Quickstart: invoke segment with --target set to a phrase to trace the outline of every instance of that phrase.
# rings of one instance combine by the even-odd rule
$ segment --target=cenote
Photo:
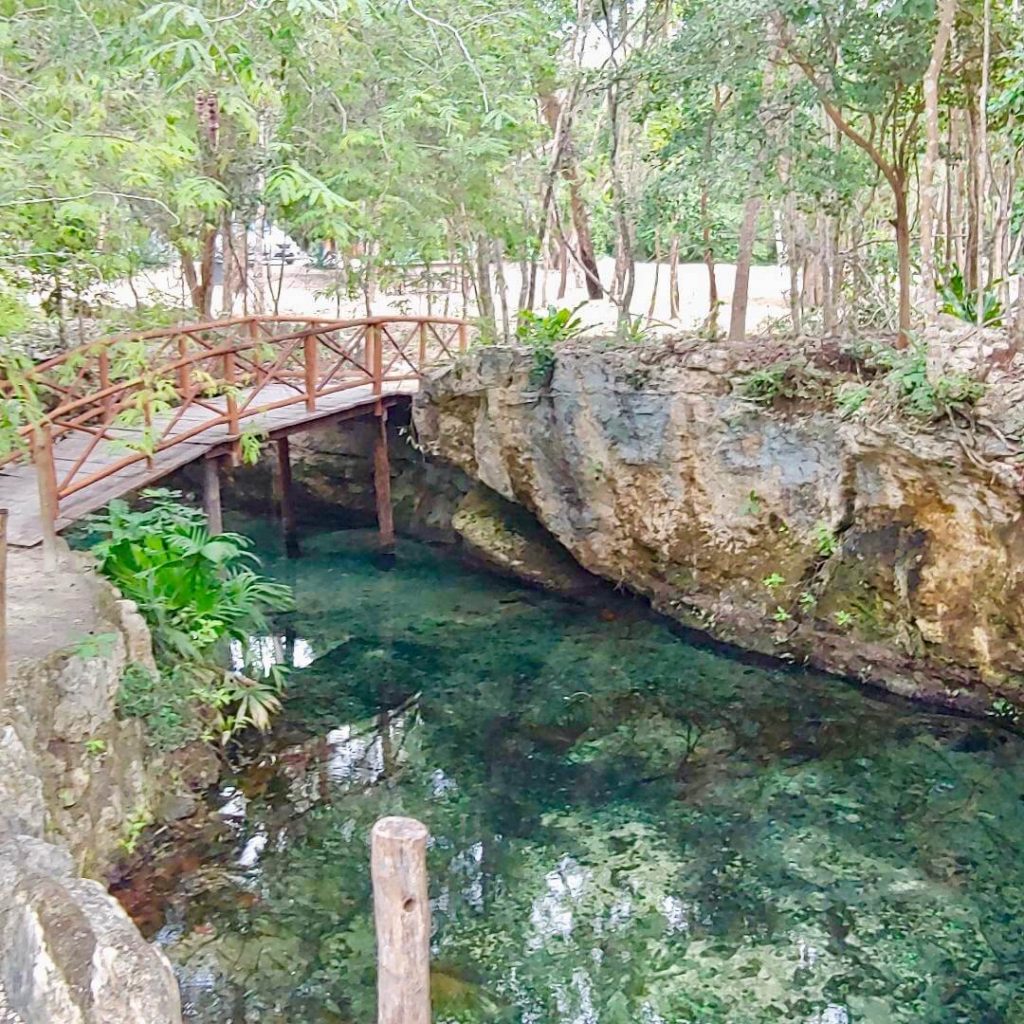
[[[275,645],[294,666],[283,720],[262,751],[210,796],[210,817],[154,853],[121,892],[142,925],[176,965],[188,1020],[221,1024],[318,1024],[371,1021],[375,1005],[375,958],[368,869],[368,832],[381,814],[410,814],[429,825],[433,917],[432,982],[435,1021],[540,1024],[1007,1023],[1024,1020],[1021,950],[1024,909],[1024,746],[999,728],[878,697],[824,675],[753,666],[688,643],[636,603],[616,596],[578,605],[466,567],[428,547],[404,541],[391,568],[380,565],[371,533],[343,530],[306,537],[300,561],[265,555],[264,570],[294,584],[298,607]],[[257,526],[262,551],[272,547],[267,529]]]

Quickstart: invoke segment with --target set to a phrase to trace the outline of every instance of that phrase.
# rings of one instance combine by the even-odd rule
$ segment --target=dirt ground
[[[708,277],[704,264],[681,264],[678,269],[681,315],[673,321],[669,316],[669,264],[637,263],[635,288],[630,314],[647,316],[657,275],[657,296],[653,313],[654,331],[680,331],[699,327],[708,315]],[[330,290],[338,283],[336,273],[296,264],[263,268],[271,277],[276,291],[280,276],[281,292],[278,307],[281,313],[303,313],[355,317],[366,315],[364,299],[336,301]],[[572,308],[586,302],[579,314],[587,325],[596,329],[614,326],[618,313],[610,301],[588,301],[581,274],[569,273],[566,296],[558,300],[559,275],[553,271],[538,275],[534,307],[542,311],[549,303]],[[749,331],[756,332],[768,321],[787,316],[789,273],[786,267],[760,266],[752,268],[747,322]],[[135,285],[142,299],[158,299],[188,305],[176,271],[166,270],[139,279]],[[427,312],[427,295],[421,290],[383,292],[373,303],[373,313],[419,314]],[[733,264],[719,264],[716,270],[720,298],[719,325],[723,330],[728,325],[735,273]],[[475,316],[475,307],[465,311],[461,294],[453,291],[432,296],[432,310],[436,315]],[[520,290],[520,272],[517,264],[507,264],[504,269],[514,319],[514,307]],[[598,262],[603,283],[609,285],[613,272],[613,260],[604,258]],[[114,289],[114,301],[128,305],[133,299],[126,285]],[[214,308],[220,310],[220,286],[215,289]]]
[[[7,608],[8,658],[11,665],[26,659],[41,659],[58,650],[68,647],[100,629],[95,594],[98,583],[92,574],[78,567],[70,554],[63,567],[52,573],[44,571],[42,548],[30,549],[12,548],[8,550],[7,571]]]

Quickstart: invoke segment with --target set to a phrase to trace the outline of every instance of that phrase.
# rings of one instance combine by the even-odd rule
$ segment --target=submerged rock
[[[421,444],[503,498],[526,508],[586,570],[646,595],[658,609],[732,644],[863,679],[899,693],[982,711],[1000,700],[1024,705],[1024,589],[1020,478],[1014,453],[993,435],[969,452],[962,435],[949,426],[909,428],[897,418],[844,419],[827,401],[802,401],[786,412],[758,406],[736,393],[731,376],[739,368],[725,347],[598,349],[579,346],[562,349],[549,382],[537,383],[530,353],[508,348],[480,348],[427,382],[415,403],[415,421]],[[477,530],[471,541],[479,550],[487,539]]]

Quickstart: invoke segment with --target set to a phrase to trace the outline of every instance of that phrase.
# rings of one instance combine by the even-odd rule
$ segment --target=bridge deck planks
[[[155,454],[151,464],[137,462],[62,499],[57,527],[61,530],[113,500],[141,487],[154,484],[176,470],[227,444],[231,439],[226,425],[215,426]],[[318,421],[331,421],[339,415],[359,410],[372,411],[376,401],[371,385],[364,385],[318,398],[315,410],[308,410],[304,404],[295,404],[246,417],[241,423],[244,431],[263,431],[272,438],[316,426]],[[42,541],[35,469],[29,463],[0,468],[0,507],[9,508],[8,542],[15,547],[32,547]],[[76,435],[60,440],[54,447],[54,459],[59,480],[68,472],[90,443],[85,436]],[[130,449],[114,441],[100,442],[77,475],[83,476],[120,461]],[[260,406],[295,396],[295,390],[285,385],[272,385],[262,388],[258,400]],[[182,414],[174,433],[183,433],[214,415],[207,410],[195,409]],[[418,389],[417,380],[384,383],[382,399],[412,394]],[[130,428],[117,428],[117,437],[129,440],[142,432]],[[168,423],[174,414],[169,413],[154,420],[157,428]],[[248,394],[243,391],[238,398],[239,407],[244,406]]]

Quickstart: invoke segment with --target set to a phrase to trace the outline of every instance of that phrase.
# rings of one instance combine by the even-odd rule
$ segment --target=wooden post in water
[[[275,478],[278,506],[286,555],[289,559],[299,557],[300,551],[297,533],[293,494],[289,439],[286,435],[276,440],[277,470]]]
[[[395,536],[392,505],[389,456],[387,430],[387,410],[382,408],[377,416],[378,429],[374,439],[373,470],[378,525],[381,548],[386,552],[393,551],[395,544]]]
[[[223,532],[223,522],[219,468],[219,456],[214,456],[203,459],[203,507],[208,519],[208,528],[211,534],[216,535]]]
[[[59,502],[58,487],[52,447],[52,430],[48,423],[36,427],[32,435],[32,459],[36,469],[44,569],[49,572],[55,571],[60,563],[56,524],[59,512]]]
[[[417,820],[403,817],[386,817],[377,821],[371,832],[371,867],[378,964],[378,1024],[430,1024],[430,967],[429,963],[430,917],[426,865],[427,827]]]
[[[7,589],[6,585],[7,571],[7,533],[8,509],[0,507],[0,696],[5,691],[7,680]]]

